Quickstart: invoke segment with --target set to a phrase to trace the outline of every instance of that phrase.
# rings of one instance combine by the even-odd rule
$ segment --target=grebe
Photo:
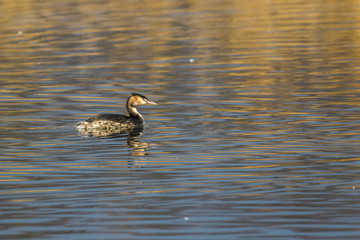
[[[145,121],[142,115],[137,111],[136,107],[140,105],[158,105],[154,102],[151,102],[144,96],[138,93],[132,93],[127,100],[126,106],[129,116],[117,114],[100,114],[85,121],[79,122],[75,125],[78,130],[83,131],[97,131],[101,130],[105,131],[128,130],[138,128],[143,128]]]

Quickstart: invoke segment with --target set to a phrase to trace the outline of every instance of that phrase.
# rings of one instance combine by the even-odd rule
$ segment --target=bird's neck
[[[132,106],[130,106],[132,105],[128,103],[127,105],[127,109],[129,116],[135,118],[140,119],[143,123],[144,121],[144,119],[141,114],[137,111],[136,107]]]

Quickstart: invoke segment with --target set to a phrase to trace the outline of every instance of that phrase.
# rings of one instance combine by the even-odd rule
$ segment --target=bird
[[[106,113],[97,115],[88,119],[84,121],[78,122],[75,126],[78,131],[126,131],[138,128],[143,128],[145,124],[145,121],[142,115],[137,111],[136,107],[142,105],[157,105],[157,103],[149,101],[145,96],[138,93],[132,93],[128,98],[126,104],[126,108],[129,115],[114,114]]]

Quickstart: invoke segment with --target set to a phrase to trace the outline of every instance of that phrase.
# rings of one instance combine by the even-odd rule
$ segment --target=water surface
[[[80,1],[3,1],[1,9],[0,68],[1,99],[0,212],[0,236],[4,239],[272,239],[358,239],[360,226],[359,179],[360,162],[359,137],[360,57],[359,53],[360,9],[356,1],[285,1],[281,0],[231,1],[123,1]],[[139,107],[146,120],[146,129],[138,134],[109,136],[83,136],[75,131],[74,124],[99,113],[125,113],[125,102],[130,92],[140,92],[159,105]]]

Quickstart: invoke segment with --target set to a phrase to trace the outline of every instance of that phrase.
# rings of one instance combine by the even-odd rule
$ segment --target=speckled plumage
[[[76,127],[78,128],[82,128],[88,130],[109,130],[107,131],[116,130],[125,130],[145,125],[144,124],[144,119],[141,117],[136,117],[138,118],[117,114],[100,114],[96,116],[89,119],[88,120],[77,123]]]

